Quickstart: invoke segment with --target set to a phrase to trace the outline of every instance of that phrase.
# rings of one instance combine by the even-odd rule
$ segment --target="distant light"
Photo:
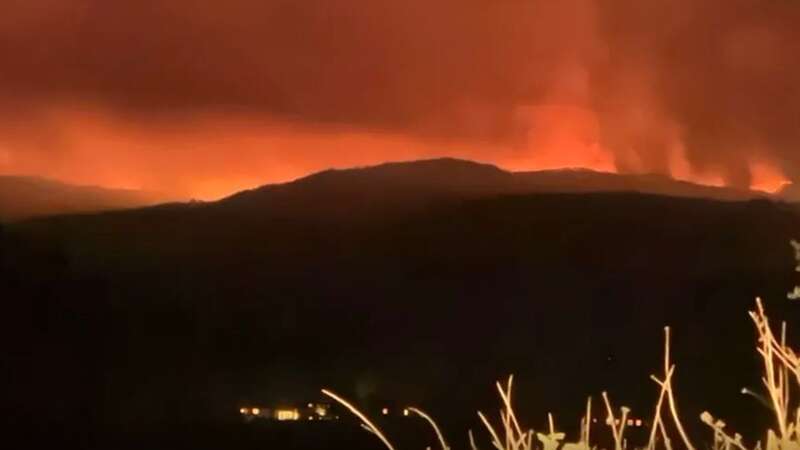
[[[634,420],[632,419],[628,419],[627,422],[627,426],[633,426],[634,424]]]
[[[384,415],[388,415],[389,411],[389,409],[385,407],[382,410],[382,414]]]
[[[290,410],[276,410],[276,416],[277,420],[282,421],[297,421],[300,417],[300,413],[295,409]]]
[[[313,406],[313,403],[308,403],[307,407],[309,408],[313,408],[314,404]]]
[[[260,410],[259,408],[252,408],[252,414],[255,415],[259,415],[261,411]]]
[[[643,424],[641,419],[637,419],[635,422],[635,426],[637,427],[641,427],[642,425]]]
[[[409,409],[405,408],[404,410],[403,408],[403,415],[407,417],[408,415],[409,417]]]
[[[239,412],[242,414],[246,415],[249,412],[247,408],[240,408]]]

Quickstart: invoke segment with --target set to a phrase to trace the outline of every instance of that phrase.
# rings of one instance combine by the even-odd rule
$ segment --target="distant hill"
[[[369,167],[322,171],[288,183],[274,184],[240,192],[211,205],[245,211],[276,212],[319,216],[323,215],[376,214],[423,206],[447,198],[459,197],[474,198],[505,194],[607,192],[634,192],[692,198],[702,198],[731,201],[770,197],[769,193],[694,184],[655,174],[638,175],[616,174],[580,169],[571,169],[525,172],[509,172],[492,165],[451,158],[389,163]],[[11,221],[51,215],[105,211],[146,206],[173,200],[163,195],[146,191],[111,189],[93,186],[78,186],[38,177],[0,176],[0,221]]]
[[[220,204],[235,207],[248,207],[293,210],[297,213],[345,213],[392,209],[402,206],[418,206],[441,198],[464,197],[471,198],[509,194],[605,192],[633,192],[680,197],[735,201],[772,197],[766,192],[700,185],[656,174],[634,175],[599,172],[583,169],[571,169],[525,172],[509,172],[492,165],[450,158],[388,163],[370,167],[323,171],[289,183],[270,185],[238,193],[221,201]]]
[[[74,185],[43,178],[24,176],[0,176],[0,221],[12,221],[42,216],[83,212],[89,212],[138,207],[156,204],[167,200],[166,196],[150,192],[133,190],[113,189],[91,186]]]
[[[787,201],[796,202],[800,202],[800,186],[795,183],[788,183],[778,192],[777,196]]]

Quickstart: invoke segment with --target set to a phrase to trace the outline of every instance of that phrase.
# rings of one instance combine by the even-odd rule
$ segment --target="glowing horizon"
[[[566,0],[559,2],[452,0],[395,2],[357,0],[290,2],[231,0],[223,3],[176,0],[166,5],[149,0],[106,2],[97,0],[47,0],[6,4],[0,22],[0,64],[0,173],[33,174],[80,184],[135,188],[208,199],[249,187],[292,179],[330,167],[345,167],[446,156],[489,162],[512,171],[577,167],[620,173],[658,173],[698,183],[775,191],[786,181],[800,179],[799,91],[800,53],[800,7],[789,1],[766,5],[757,0],[652,0],[646,9],[634,0],[600,3],[593,0]]]

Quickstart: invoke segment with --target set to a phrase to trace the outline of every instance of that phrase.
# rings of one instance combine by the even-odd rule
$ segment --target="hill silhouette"
[[[699,185],[653,174],[631,175],[597,172],[585,169],[571,169],[522,172],[509,172],[492,165],[451,158],[441,158],[428,160],[387,163],[375,166],[340,170],[327,170],[285,184],[269,185],[235,194],[220,202],[237,208],[250,207],[301,211],[350,212],[375,212],[374,207],[379,209],[418,206],[443,198],[462,197],[469,198],[505,194],[592,192],[636,192],[681,197],[726,200],[744,200],[769,197],[768,193],[730,188]],[[308,208],[310,201],[314,208]]]
[[[797,202],[800,201],[800,186],[796,183],[789,183],[784,186],[778,193],[779,197],[787,201]]]
[[[94,186],[78,186],[38,177],[20,176],[0,176],[0,221],[14,221],[40,216],[74,213],[95,212],[108,210],[141,207],[166,201],[168,197],[162,194],[143,191],[119,189],[111,189]]]
[[[785,299],[796,278],[790,239],[800,236],[800,216],[792,205],[766,199],[726,201],[624,192],[518,192],[515,187],[548,178],[542,174],[511,174],[495,168],[451,159],[320,173],[288,184],[263,187],[208,204],[174,204],[133,210],[32,220],[0,228],[0,295],[4,300],[2,349],[15,369],[8,383],[14,420],[56,430],[80,426],[112,435],[154,429],[178,429],[177,424],[225,423],[244,401],[287,402],[310,398],[320,386],[329,386],[369,407],[379,398],[423,405],[455,433],[474,425],[474,408],[496,408],[491,382],[513,371],[519,381],[519,412],[540,429],[549,410],[566,423],[579,417],[585,397],[606,390],[638,414],[648,414],[657,390],[646,377],[660,365],[661,328],[673,326],[677,389],[685,417],[697,417],[703,409],[724,413],[728,423],[746,436],[766,419],[752,399],[738,394],[743,386],[760,387],[752,330],[746,314],[757,294],[763,296],[773,317],[789,319],[790,330],[797,330],[798,305]],[[578,181],[560,182],[585,187],[584,177],[606,180],[605,175],[569,171]]]
[[[340,170],[326,170],[288,183],[268,185],[234,194],[219,203],[236,208],[279,210],[318,214],[387,213],[398,208],[419,207],[439,199],[456,196],[477,197],[491,195],[554,192],[637,192],[682,197],[727,200],[743,200],[769,197],[768,193],[720,187],[705,186],[677,180],[661,175],[628,175],[599,172],[583,169],[571,169],[528,172],[509,172],[492,165],[451,158],[390,163],[369,167]],[[73,185],[43,178],[22,176],[0,176],[0,221],[15,221],[46,216],[137,208],[176,200],[171,197],[154,192]],[[308,209],[307,201],[316,204]]]

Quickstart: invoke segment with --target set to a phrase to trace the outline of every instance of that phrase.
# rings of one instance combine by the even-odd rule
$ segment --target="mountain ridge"
[[[240,191],[215,201],[203,202],[178,201],[162,194],[142,191],[72,185],[44,178],[23,176],[0,176],[0,221],[13,221],[52,215],[91,213],[134,208],[206,207],[267,213],[272,212],[307,215],[312,214],[380,214],[422,207],[443,199],[456,197],[471,198],[504,195],[521,195],[543,193],[635,192],[644,194],[728,201],[744,201],[756,199],[791,200],[786,191],[776,194],[759,191],[702,185],[657,174],[619,174],[582,168],[571,168],[534,171],[509,171],[492,164],[450,157],[418,160],[388,162],[376,165],[327,169],[283,183],[272,183]]]
[[[270,184],[236,193],[212,203],[220,207],[285,208],[313,206],[327,210],[346,210],[351,211],[372,207],[390,208],[429,203],[445,197],[460,196],[467,198],[501,195],[548,193],[631,192],[656,195],[729,201],[743,201],[757,199],[777,199],[773,195],[765,192],[701,185],[656,174],[619,174],[582,169],[566,169],[514,172],[489,164],[454,158],[439,158],[424,160],[390,162],[372,166],[324,170],[283,184]]]

